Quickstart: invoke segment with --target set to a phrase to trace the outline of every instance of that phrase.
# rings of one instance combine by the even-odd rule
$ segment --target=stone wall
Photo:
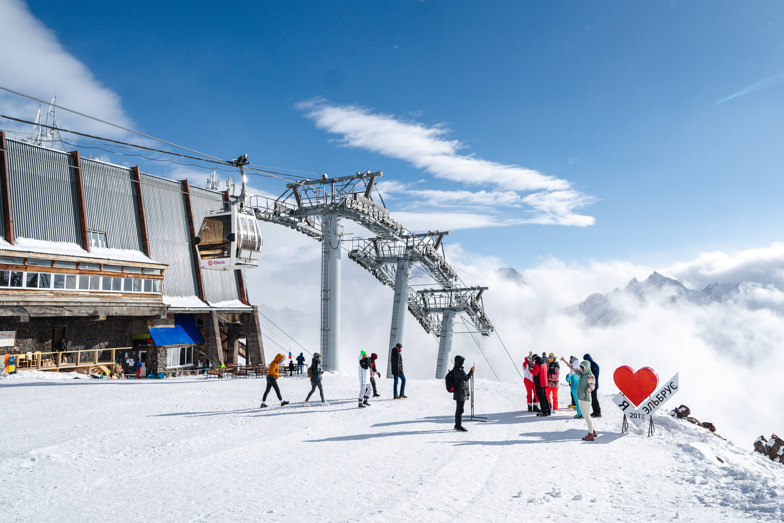
[[[0,318],[0,331],[16,331],[16,349],[8,348],[0,348],[0,353],[36,351],[48,352],[53,350],[52,344],[54,331],[59,328],[64,329],[64,335],[69,345],[69,350],[94,349],[124,347],[132,346],[131,334],[136,331],[142,332],[146,331],[143,320],[126,317],[109,317],[104,320],[99,321],[77,318],[32,318],[27,322],[21,322],[6,318]]]

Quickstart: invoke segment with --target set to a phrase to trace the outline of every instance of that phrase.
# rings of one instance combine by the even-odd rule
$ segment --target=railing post
[[[99,358],[98,357],[98,350],[95,350],[94,353],[94,364],[96,364],[97,366]]]
[[[57,355],[57,367],[59,371],[62,361],[62,357],[63,353],[62,352],[58,352]]]

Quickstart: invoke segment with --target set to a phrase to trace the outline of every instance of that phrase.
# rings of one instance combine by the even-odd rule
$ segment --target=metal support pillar
[[[324,370],[335,371],[340,370],[338,352],[339,348],[340,298],[340,277],[342,228],[339,217],[335,215],[324,215],[322,223],[322,264],[321,287],[321,351]]]
[[[436,379],[443,379],[446,375],[449,362],[449,358],[452,342],[454,317],[456,313],[452,310],[444,310],[443,315],[440,338],[439,339],[439,349],[436,373]]]
[[[409,258],[399,258],[397,265],[394,300],[390,336],[387,367],[387,378],[392,378],[391,367],[391,359],[394,346],[398,343],[403,343],[405,327],[405,321],[408,303],[410,284],[411,265]]]

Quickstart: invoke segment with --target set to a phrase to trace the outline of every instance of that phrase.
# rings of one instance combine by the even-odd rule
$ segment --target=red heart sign
[[[651,367],[644,367],[635,372],[630,366],[621,366],[615,370],[613,377],[617,387],[628,400],[637,407],[645,400],[656,390],[658,383],[658,375]]]

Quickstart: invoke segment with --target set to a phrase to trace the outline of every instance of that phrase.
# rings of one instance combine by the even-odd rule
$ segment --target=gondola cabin
[[[262,239],[255,215],[238,209],[235,205],[228,211],[216,211],[205,217],[201,225],[196,241],[203,269],[232,270],[251,268],[257,267],[262,243]]]

